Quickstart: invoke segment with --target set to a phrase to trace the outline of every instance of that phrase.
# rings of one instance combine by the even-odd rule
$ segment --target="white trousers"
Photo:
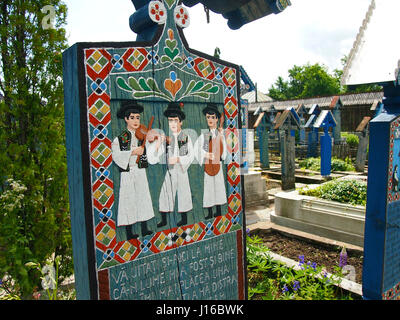
[[[216,205],[221,205],[226,203],[227,201],[225,183],[221,165],[219,172],[215,176],[211,176],[204,172],[204,181],[203,204],[204,208],[212,207]]]
[[[185,212],[189,211],[193,209],[191,192],[188,175],[187,171],[183,171],[180,165],[178,164],[171,169],[167,170],[165,177],[161,190],[159,200],[159,211],[164,212],[170,212],[174,211],[175,199],[177,196],[178,206],[178,212]]]
[[[154,213],[145,169],[139,169],[136,165],[128,172],[121,172],[119,200],[117,226],[130,225],[139,222],[146,221],[154,217]]]

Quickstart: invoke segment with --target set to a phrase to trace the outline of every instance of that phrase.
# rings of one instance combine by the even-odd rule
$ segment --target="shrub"
[[[331,169],[333,171],[355,171],[355,167],[352,164],[351,159],[347,157],[345,160],[340,159],[336,158],[332,158]]]
[[[353,180],[333,180],[318,187],[313,189],[303,188],[299,189],[299,193],[303,195],[313,196],[324,199],[329,200],[356,205],[366,205],[367,184],[359,181]]]
[[[346,140],[346,142],[350,147],[355,148],[357,147],[359,143],[359,139],[357,135],[353,134],[346,133],[342,133],[342,135]]]
[[[300,161],[299,164],[300,168],[308,169],[311,170],[316,171],[320,171],[320,158],[307,158],[305,159]]]
[[[351,164],[351,159],[347,158],[345,160],[339,159],[334,157],[333,159],[332,157],[331,167],[331,171],[355,171],[355,167]],[[299,166],[302,168],[311,170],[316,171],[320,171],[320,158],[309,158],[302,160],[299,162]]]

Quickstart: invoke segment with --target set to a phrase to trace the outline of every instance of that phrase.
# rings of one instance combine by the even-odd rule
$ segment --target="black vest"
[[[118,136],[119,143],[120,147],[120,151],[130,151],[131,149],[131,145],[132,135],[130,131],[126,129]],[[146,148],[144,148],[144,152],[143,153],[140,157],[138,165],[138,168],[147,168],[148,166],[146,151]],[[119,168],[121,173],[122,172],[126,172],[130,171],[129,164],[126,170],[121,168]],[[138,147],[142,146],[143,142],[142,140],[138,140]]]
[[[181,131],[179,135],[177,137],[178,146],[179,152],[179,156],[186,156],[188,153],[188,136],[184,133]],[[171,153],[172,152],[173,152],[175,148],[175,140],[173,136],[170,138],[171,143],[169,146],[167,143],[167,147],[170,146]]]

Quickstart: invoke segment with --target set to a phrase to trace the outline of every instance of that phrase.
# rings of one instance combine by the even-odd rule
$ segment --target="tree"
[[[0,276],[6,274],[14,279],[16,292],[24,296],[29,295],[35,287],[40,285],[39,274],[28,270],[25,264],[31,261],[43,264],[53,253],[63,258],[60,271],[64,276],[72,273],[72,257],[69,214],[64,124],[62,71],[62,63],[61,52],[67,48],[64,25],[66,20],[67,9],[61,0],[38,0],[34,1],[14,0],[2,0],[0,6],[0,92],[3,97],[0,106]],[[54,28],[49,28],[49,19],[53,11],[40,12],[47,5],[51,5],[50,9],[54,10]]]
[[[340,93],[340,82],[338,78],[329,74],[326,66],[317,63],[313,65],[307,64],[303,66],[299,66],[295,65],[288,71],[289,75],[289,81],[284,81],[282,77],[278,77],[278,80],[270,87],[268,95],[275,100],[282,100],[295,99],[338,94]]]

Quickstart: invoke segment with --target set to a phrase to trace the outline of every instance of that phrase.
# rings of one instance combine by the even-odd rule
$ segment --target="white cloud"
[[[237,30],[231,30],[227,25],[227,21],[221,16],[211,12],[211,22],[207,24],[203,6],[197,5],[189,9],[191,24],[184,32],[190,47],[199,51],[213,55],[215,47],[221,48],[221,58],[230,62],[242,65],[261,91],[266,92],[279,76],[286,77],[288,69],[295,65],[302,65],[308,63],[322,63],[328,66],[331,72],[334,68],[341,68],[340,60],[344,55],[349,53],[371,0],[291,0],[292,5],[283,12],[277,15],[273,14],[250,23]],[[83,41],[131,41],[136,39],[136,35],[130,30],[128,23],[129,17],[134,11],[134,7],[130,1],[126,0],[113,1],[103,0],[64,0],[69,8],[69,14],[67,30],[70,34],[70,44]]]

